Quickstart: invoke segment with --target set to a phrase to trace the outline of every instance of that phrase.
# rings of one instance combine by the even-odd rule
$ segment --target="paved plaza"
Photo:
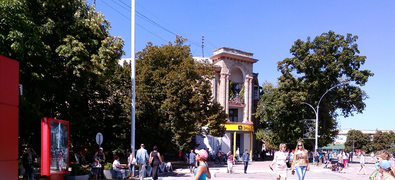
[[[226,173],[227,165],[218,165],[210,162],[210,171],[212,175],[212,179],[216,180],[257,179],[267,180],[272,179],[276,179],[274,173],[269,169],[269,165],[272,161],[254,161],[249,163],[247,174],[244,174],[243,165],[240,161],[234,167],[234,173],[230,174]],[[307,171],[305,178],[307,180],[323,179],[344,180],[359,180],[368,179],[368,177],[375,169],[374,164],[370,162],[370,158],[367,158],[368,163],[365,168],[367,173],[366,175],[357,175],[357,171],[358,171],[360,167],[358,158],[354,158],[354,162],[349,164],[350,166],[344,169],[341,173],[332,171],[329,169],[323,169],[324,165],[314,166],[310,164],[310,171]],[[173,173],[162,173],[159,175],[159,179],[168,180],[172,180],[193,179],[193,174],[189,174],[189,169],[183,168],[175,169]],[[292,175],[289,169],[287,176],[287,180],[297,180],[298,178],[297,174]],[[149,176],[145,179],[151,179]]]

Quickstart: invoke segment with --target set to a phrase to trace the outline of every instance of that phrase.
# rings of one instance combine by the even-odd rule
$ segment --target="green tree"
[[[395,133],[392,131],[388,131],[390,132],[384,132],[383,135],[384,140],[387,144],[387,149],[391,148],[392,147],[390,146],[395,147]]]
[[[319,146],[323,146],[331,143],[334,136],[338,133],[336,129],[337,125],[336,118],[340,115],[347,117],[355,113],[362,113],[366,105],[364,101],[368,96],[360,87],[366,84],[369,77],[374,75],[368,70],[361,70],[361,66],[365,63],[366,57],[358,55],[360,53],[356,41],[358,37],[348,34],[345,36],[329,31],[328,33],[324,33],[320,36],[315,37],[312,42],[308,36],[307,41],[296,40],[289,52],[294,56],[291,58],[286,58],[282,61],[278,62],[278,69],[282,74],[278,79],[278,83],[276,87],[271,86],[267,92],[264,92],[258,105],[257,115],[268,128],[277,134],[280,142],[295,142],[298,138],[302,137],[303,129],[303,119],[315,119],[315,112],[308,106],[303,104],[302,101],[308,103],[315,107],[322,96],[329,88],[336,87],[325,95],[320,104],[319,113]],[[345,81],[349,82],[343,86],[338,86]]]
[[[224,124],[227,117],[220,104],[213,102],[211,90],[211,80],[213,77],[213,64],[206,62],[199,62],[194,60],[191,55],[189,46],[183,45],[184,39],[177,37],[175,44],[170,43],[166,45],[159,46],[155,46],[150,43],[142,51],[137,54],[136,67],[136,142],[148,144],[148,147],[156,145],[166,152],[177,152],[181,150],[187,150],[194,147],[193,139],[196,135],[205,135],[223,136],[225,129],[221,124]]]
[[[350,130],[347,135],[347,139],[344,145],[345,145],[345,150],[348,151],[352,151],[353,149],[353,141],[354,143],[354,149],[363,149],[363,147],[370,143],[370,140],[369,135],[365,134],[362,133],[362,131],[356,130]]]
[[[119,120],[113,100],[105,80],[112,76],[117,66],[117,61],[122,55],[123,39],[109,35],[110,24],[101,13],[95,11],[94,6],[90,6],[83,0],[75,0],[71,1],[65,0],[6,0],[0,2],[0,54],[19,61],[20,69],[20,82],[24,88],[23,96],[20,97],[20,114],[19,118],[21,143],[25,142],[38,148],[40,143],[40,117],[53,117],[70,121],[70,134],[72,142],[78,144],[91,144],[97,132],[113,126]],[[116,132],[108,132],[112,137]]]
[[[376,131],[376,132],[373,136],[373,140],[372,142],[374,149],[372,150],[377,151],[382,150],[386,150],[388,149],[390,144],[387,143],[389,142],[386,142],[385,136],[383,132],[381,131]]]

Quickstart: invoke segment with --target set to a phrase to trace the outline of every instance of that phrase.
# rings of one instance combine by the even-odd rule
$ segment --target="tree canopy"
[[[354,149],[361,149],[365,151],[366,152],[370,152],[368,149],[368,147],[370,143],[370,136],[367,134],[363,134],[362,131],[358,130],[349,130],[347,135],[347,139],[344,145],[345,145],[345,151],[352,151],[353,149],[353,142],[354,144]]]
[[[150,143],[150,146],[156,145],[167,152],[177,152],[181,150],[188,150],[195,147],[193,140],[196,135],[206,135],[223,136],[225,129],[221,124],[224,124],[227,117],[220,104],[214,102],[212,98],[211,87],[211,81],[214,72],[212,63],[195,61],[192,57],[189,46],[183,45],[184,39],[177,37],[176,42],[160,46],[156,46],[149,43],[142,51],[137,54],[136,69],[136,143]]]
[[[95,11],[94,6],[89,6],[84,0],[59,0],[55,1],[49,0],[8,0],[0,2],[0,54],[19,61],[20,69],[20,84],[23,84],[23,96],[20,96],[20,107],[19,119],[21,143],[26,143],[39,149],[40,139],[40,117],[52,117],[70,121],[71,141],[79,145],[88,144],[92,145],[95,135],[99,131],[104,131],[107,137],[116,136],[114,129],[110,131],[120,120],[117,106],[114,102],[113,95],[108,87],[108,83],[117,67],[117,63],[122,54],[123,40],[119,37],[110,36],[109,32],[110,26],[101,13]]]
[[[355,113],[362,113],[366,106],[364,100],[369,97],[361,88],[373,74],[370,70],[364,70],[360,67],[365,63],[366,57],[360,55],[356,41],[358,37],[351,34],[345,36],[337,34],[332,31],[316,36],[312,42],[309,36],[306,41],[296,40],[290,50],[293,57],[278,62],[278,69],[282,75],[278,78],[278,82],[276,86],[264,84],[264,90],[259,103],[256,115],[261,118],[261,122],[270,130],[274,132],[277,139],[272,139],[277,144],[282,142],[296,144],[296,140],[303,136],[303,119],[315,119],[315,114],[312,108],[303,103],[307,103],[316,108],[320,99],[328,89],[333,88],[323,98],[319,106],[319,146],[323,146],[331,143],[333,138],[337,133],[336,129],[337,127],[336,117],[340,115],[346,117],[351,116]]]

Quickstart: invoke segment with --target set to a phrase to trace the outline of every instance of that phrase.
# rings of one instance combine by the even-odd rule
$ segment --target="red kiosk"
[[[69,121],[43,117],[41,120],[41,158],[41,175],[46,175],[51,180],[63,180],[64,174],[68,173],[69,163],[68,165],[69,159]]]
[[[18,179],[18,115],[19,107],[18,109],[19,101],[19,62],[5,57],[0,55],[0,171],[1,179]]]

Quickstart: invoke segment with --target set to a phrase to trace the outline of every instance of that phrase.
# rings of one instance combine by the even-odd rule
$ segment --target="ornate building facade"
[[[259,84],[257,78],[257,74],[253,73],[253,64],[259,60],[253,58],[253,53],[243,51],[231,48],[221,47],[213,51],[214,55],[209,58],[194,57],[195,60],[206,59],[214,63],[215,76],[212,81],[213,100],[221,104],[228,115],[227,121],[224,125],[226,128],[226,134],[222,137],[204,136],[205,137],[196,136],[196,143],[200,145],[196,148],[206,148],[213,154],[217,152],[221,148],[222,152],[226,152],[230,150],[234,153],[238,147],[241,154],[247,149],[252,156],[253,143],[257,148],[257,143],[253,138],[254,126],[254,122],[257,122],[252,114],[255,112],[257,103],[259,99]]]

